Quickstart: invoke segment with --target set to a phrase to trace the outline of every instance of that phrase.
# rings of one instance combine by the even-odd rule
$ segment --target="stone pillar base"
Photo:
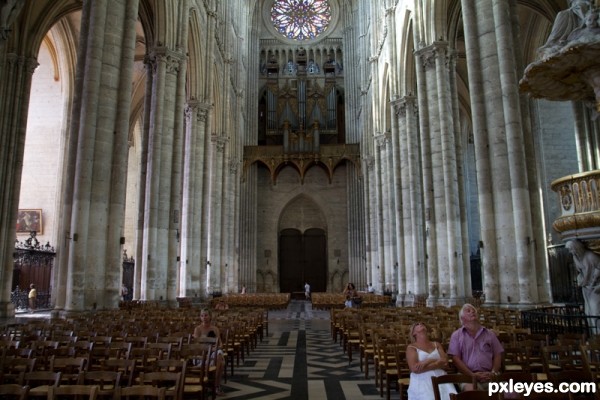
[[[0,302],[0,318],[11,318],[15,317],[15,308],[13,303],[9,302]]]
[[[427,306],[430,307],[440,306],[449,307],[457,305],[462,305],[466,303],[466,298],[464,297],[450,298],[444,297],[440,298],[436,298],[428,297],[427,302]]]

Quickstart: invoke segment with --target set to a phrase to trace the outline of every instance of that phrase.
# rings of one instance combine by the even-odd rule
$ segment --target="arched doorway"
[[[307,282],[311,285],[312,292],[325,292],[327,283],[327,238],[324,230],[319,228],[313,228],[307,229],[303,234],[299,229],[282,229],[279,236],[280,286],[281,292],[300,292],[304,290],[304,283]]]

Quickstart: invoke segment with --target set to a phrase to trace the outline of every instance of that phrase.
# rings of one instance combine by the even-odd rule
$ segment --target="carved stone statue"
[[[600,316],[600,256],[587,248],[580,240],[570,240],[566,242],[566,248],[572,253],[577,273],[577,283],[582,288],[582,292],[585,304],[585,314],[591,316]]]
[[[25,2],[24,0],[0,0],[0,39],[6,40],[11,29],[10,28],[13,23],[19,14]]]
[[[591,7],[590,0],[570,0],[569,3],[570,7],[567,9],[559,12],[556,17],[550,34],[544,46],[539,49],[540,54],[544,56],[548,55],[562,47],[566,44],[569,36],[574,30],[583,27],[586,14],[587,14]]]
[[[592,42],[600,40],[600,9],[594,8],[589,11],[585,17],[583,26],[572,31],[567,38],[567,42],[570,44]]]
[[[556,101],[581,101],[595,110],[594,118],[600,117],[600,12],[597,7],[592,7],[592,0],[569,0],[569,9],[561,11],[557,15],[551,33],[545,45],[538,49],[539,59],[528,65],[520,82],[520,90],[529,94],[535,98],[543,98]]]

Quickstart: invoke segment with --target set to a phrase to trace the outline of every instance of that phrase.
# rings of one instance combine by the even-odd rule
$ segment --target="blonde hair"
[[[410,326],[408,334],[410,342],[413,343],[417,340],[416,339],[413,330],[414,332],[414,328],[418,325],[423,325],[428,331],[428,325],[423,322],[415,322]]]

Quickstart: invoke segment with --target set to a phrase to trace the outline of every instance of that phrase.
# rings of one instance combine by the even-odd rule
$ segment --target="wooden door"
[[[312,292],[322,292],[326,290],[327,282],[326,233],[321,229],[308,229],[304,234],[296,229],[286,229],[281,231],[279,243],[280,282],[280,290],[282,293],[303,292],[305,282],[310,283]]]

